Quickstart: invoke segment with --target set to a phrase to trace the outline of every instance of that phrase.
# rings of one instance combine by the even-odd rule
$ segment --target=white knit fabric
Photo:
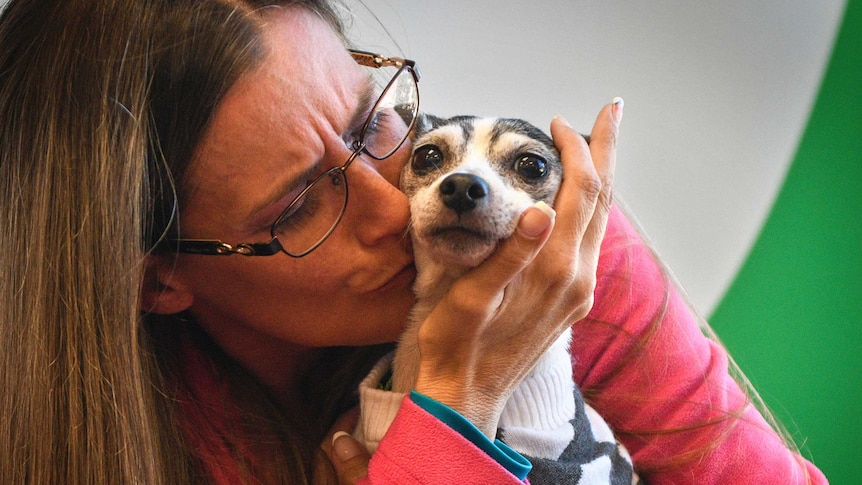
[[[574,429],[571,423],[576,414],[571,362],[568,348],[570,336],[567,332],[545,353],[537,364],[516,388],[507,402],[500,419],[499,427],[505,430],[505,442],[519,452],[529,456],[554,460],[558,459],[574,437]]]
[[[387,391],[379,389],[380,383],[391,367],[394,354],[389,354],[381,359],[374,367],[367,377],[359,385],[360,407],[360,417],[354,435],[357,440],[365,444],[370,453],[374,452],[394,419],[406,394]]]

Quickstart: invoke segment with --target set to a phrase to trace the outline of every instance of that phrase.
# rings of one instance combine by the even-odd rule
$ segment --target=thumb
[[[534,239],[539,239],[542,243],[549,233],[555,218],[555,211],[544,202],[537,202],[524,212],[518,224],[516,234],[523,238]],[[539,247],[535,248],[536,252],[542,244],[539,244]]]
[[[337,474],[340,485],[352,485],[358,483],[367,477],[368,470],[368,464],[370,459],[370,455],[364,447],[364,446],[354,439],[347,433],[343,431],[339,431],[334,434],[331,442],[330,459]]]
[[[555,220],[555,210],[543,202],[538,202],[531,206],[521,215],[515,232],[507,239],[503,241],[487,261],[468,273],[468,277],[484,281],[487,289],[496,291],[504,287],[534,259],[547,240],[553,228]]]

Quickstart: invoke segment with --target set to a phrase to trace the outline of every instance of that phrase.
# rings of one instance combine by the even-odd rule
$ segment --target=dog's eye
[[[545,159],[533,154],[526,154],[519,157],[516,161],[514,167],[515,170],[518,174],[526,179],[537,179],[545,176],[548,171],[548,165]]]
[[[412,162],[412,167],[415,172],[422,174],[440,168],[443,162],[443,153],[436,145],[426,145],[418,148],[414,151]]]

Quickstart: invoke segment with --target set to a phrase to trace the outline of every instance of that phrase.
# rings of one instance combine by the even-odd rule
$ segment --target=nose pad
[[[456,173],[447,176],[440,184],[439,189],[442,200],[445,205],[453,210],[459,215],[475,208],[477,204],[489,194],[489,188],[486,182],[480,177],[474,174]]]

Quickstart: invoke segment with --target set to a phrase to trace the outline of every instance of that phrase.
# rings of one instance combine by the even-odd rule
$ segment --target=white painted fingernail
[[[519,224],[518,229],[521,234],[530,238],[537,238],[549,228],[555,217],[555,211],[548,205],[545,202],[541,201],[536,203],[526,210],[523,215]]]
[[[615,97],[612,101],[612,107],[611,114],[613,122],[618,126],[620,122],[622,117],[625,101],[620,97]]]
[[[556,114],[554,117],[554,119],[555,119],[562,123],[567,127],[571,128],[571,126],[567,120],[561,115],[560,114]]]
[[[332,442],[332,448],[335,455],[343,462],[347,461],[361,454],[363,451],[359,443],[354,440],[351,435],[343,431],[338,431],[333,435]]]

